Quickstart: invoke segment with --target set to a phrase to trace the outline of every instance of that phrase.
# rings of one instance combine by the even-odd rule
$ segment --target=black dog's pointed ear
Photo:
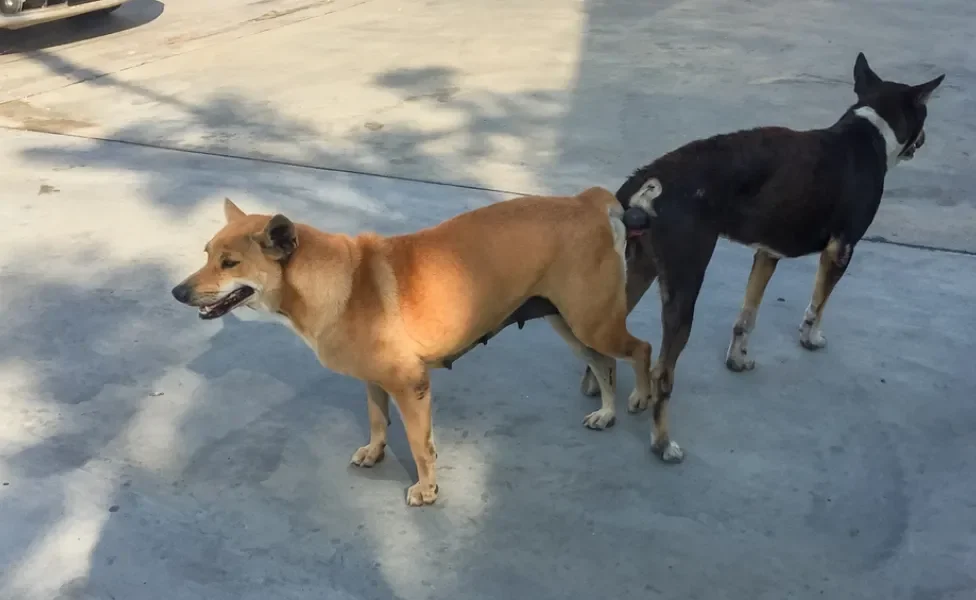
[[[276,214],[269,221],[262,233],[258,235],[256,240],[266,255],[276,260],[282,260],[287,258],[298,248],[298,243],[295,226],[288,218],[281,214]]]
[[[945,78],[945,74],[943,74],[930,81],[913,87],[912,88],[912,93],[916,102],[919,104],[926,104],[932,94],[939,86]]]
[[[860,52],[856,59],[853,72],[854,78],[854,88],[856,95],[860,97],[869,92],[876,86],[882,82],[881,78],[877,76],[870,67],[864,54]]]

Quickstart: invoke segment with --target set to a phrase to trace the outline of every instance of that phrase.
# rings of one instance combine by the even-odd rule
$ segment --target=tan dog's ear
[[[266,256],[276,260],[282,260],[288,258],[298,246],[298,242],[294,224],[288,218],[281,214],[276,214],[271,218],[263,231],[255,237]]]
[[[224,211],[226,222],[229,223],[247,215],[229,199],[225,197],[224,204]]]

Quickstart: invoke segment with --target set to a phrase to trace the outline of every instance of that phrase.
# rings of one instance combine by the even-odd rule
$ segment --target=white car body
[[[25,8],[13,14],[0,13],[0,30],[6,29],[10,30],[19,29],[43,23],[64,19],[98,11],[108,11],[124,4],[127,0],[92,0],[85,2],[60,2],[35,8]]]

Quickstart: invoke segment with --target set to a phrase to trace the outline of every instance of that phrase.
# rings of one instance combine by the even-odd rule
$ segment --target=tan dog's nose
[[[180,302],[184,304],[188,304],[191,296],[191,288],[185,283],[181,283],[172,289],[172,294],[175,299]]]

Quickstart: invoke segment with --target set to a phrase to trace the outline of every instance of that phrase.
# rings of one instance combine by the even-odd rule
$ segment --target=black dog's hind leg
[[[676,364],[689,339],[694,318],[695,308],[707,268],[719,236],[711,232],[662,227],[655,227],[653,243],[660,276],[659,285],[662,303],[662,320],[663,336],[659,357],[651,372],[653,427],[651,435],[651,450],[665,462],[680,462],[683,458],[683,451],[670,437],[668,419],[668,405],[673,388]]]

